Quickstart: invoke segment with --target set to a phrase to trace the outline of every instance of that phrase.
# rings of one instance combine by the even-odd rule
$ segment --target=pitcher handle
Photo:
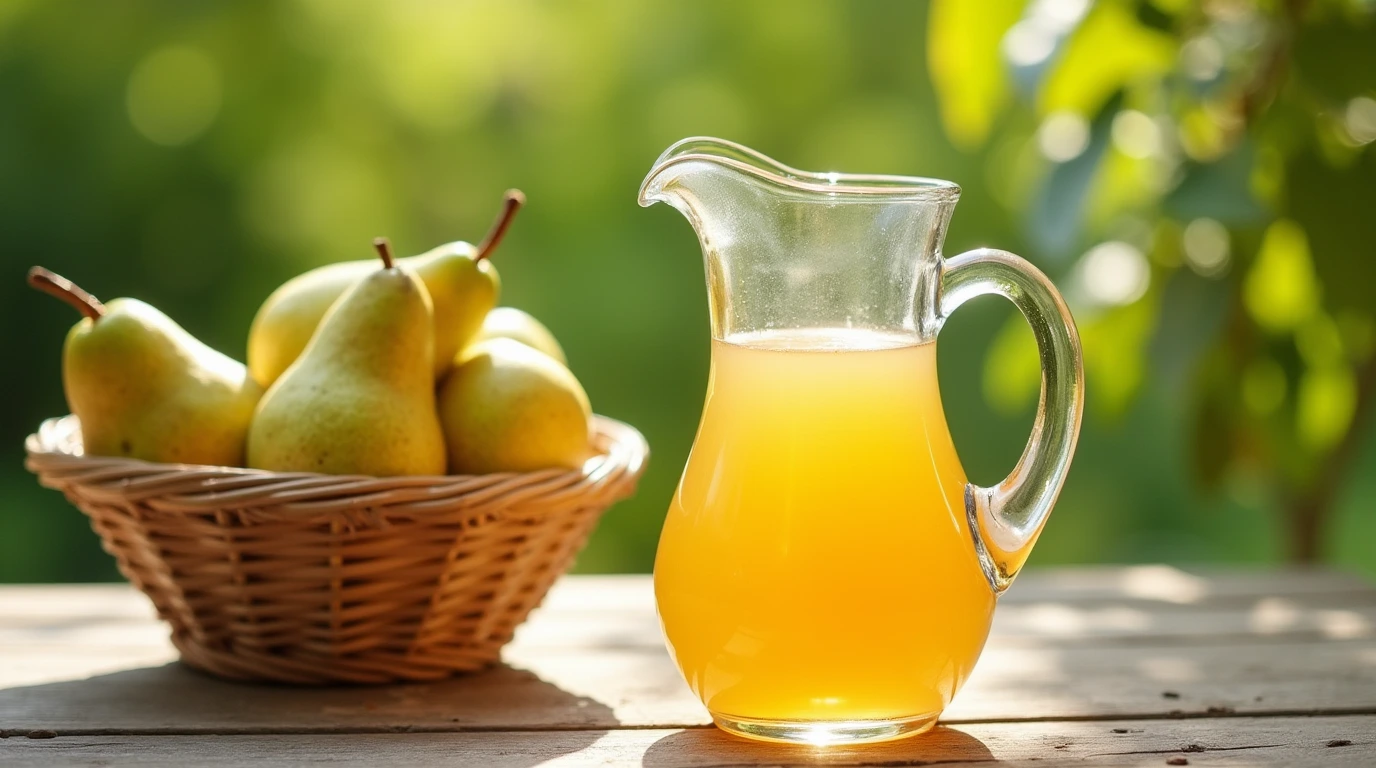
[[[1038,347],[1042,376],[1038,409],[1027,446],[1012,473],[995,487],[980,487],[968,482],[964,491],[967,518],[978,560],[995,594],[1005,591],[1025,562],[1064,484],[1078,436],[1083,408],[1083,370],[1078,333],[1066,304],[1048,278],[1033,265],[1012,253],[994,249],[977,249],[941,262],[938,311],[942,322],[970,298],[993,293],[1011,300],[1030,324]]]

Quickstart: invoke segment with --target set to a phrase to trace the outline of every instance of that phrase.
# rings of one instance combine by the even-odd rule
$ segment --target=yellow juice
[[[707,400],[693,451],[665,522],[655,566],[656,596],[669,647],[688,683],[715,716],[792,721],[874,720],[939,714],[968,676],[986,640],[995,600],[974,555],[962,501],[966,481],[944,419],[938,390],[935,344],[863,331],[821,329],[744,335],[714,343]]]

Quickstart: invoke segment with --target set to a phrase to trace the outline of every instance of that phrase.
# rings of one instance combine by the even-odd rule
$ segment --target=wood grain
[[[1001,602],[990,642],[975,674],[943,718],[946,726],[926,738],[865,750],[800,751],[740,742],[707,727],[707,713],[686,688],[663,648],[648,577],[570,577],[557,584],[505,653],[508,666],[439,683],[373,687],[298,688],[227,683],[182,667],[145,598],[125,585],[0,587],[0,733],[0,765],[70,764],[222,765],[326,762],[345,764],[605,765],[692,766],[792,764],[971,764],[1003,759],[1011,764],[1162,765],[1169,756],[1184,756],[1196,765],[1376,765],[1376,589],[1360,579],[1327,571],[1185,571],[1163,566],[1029,571]],[[54,731],[53,739],[26,739],[30,731]],[[1353,742],[1347,747],[1323,747],[1334,739]]]
[[[514,666],[438,683],[379,687],[305,688],[237,684],[212,679],[178,665],[145,666],[74,680],[0,689],[0,721],[4,727],[86,731],[96,729],[158,733],[223,727],[245,732],[279,729],[494,729],[678,727],[708,724],[707,715],[662,651],[614,650],[560,653],[516,647],[507,654]],[[990,649],[945,716],[950,722],[1037,719],[1205,716],[1212,713],[1267,714],[1376,711],[1376,641],[1337,641],[1323,644],[1198,646],[1180,648]],[[71,655],[59,649],[28,648],[20,654],[27,664],[52,663],[57,670],[72,664]]]
[[[1067,581],[1053,574],[1029,574],[1018,584],[1037,594],[1021,601],[1003,599],[996,615],[990,646],[1135,644],[1140,645],[1204,642],[1288,642],[1376,637],[1376,589],[1337,574],[1300,571],[1293,582],[1257,579],[1251,592],[1242,591],[1248,581],[1215,577],[1204,579],[1211,596],[1192,604],[1131,598],[1059,599],[1048,581]],[[131,588],[120,584],[83,587],[6,587],[0,591],[0,645],[122,646],[160,644],[167,634],[145,599]],[[577,577],[555,587],[548,601],[517,634],[520,646],[565,649],[588,647],[660,648],[663,644],[648,581],[642,577]],[[1090,592],[1066,588],[1067,595]]]
[[[1348,604],[1343,607],[1304,604],[1290,598],[1261,597],[1250,609],[1205,611],[1164,609],[1149,611],[1114,605],[1095,608],[1052,602],[1007,605],[999,609],[989,641],[989,648],[1105,646],[1160,646],[1231,643],[1294,643],[1315,641],[1376,638],[1376,606]],[[584,614],[540,611],[518,631],[516,643],[524,649],[540,648],[559,653],[584,648],[657,650],[665,646],[656,617],[648,613],[614,613]],[[90,648],[148,648],[164,646],[169,630],[154,618],[73,620],[17,617],[0,623],[0,647],[44,646],[69,648],[74,654]]]
[[[1263,597],[1318,597],[1341,601],[1348,595],[1368,601],[1376,597],[1376,587],[1361,577],[1331,570],[1302,568],[1256,569],[1178,568],[1160,565],[1138,566],[1101,566],[1030,570],[1019,576],[1013,588],[1000,598],[1000,606],[1051,601],[1066,603],[1111,602],[1128,605],[1195,605],[1212,610],[1230,602],[1247,604]],[[153,617],[152,609],[138,592],[125,584],[77,585],[6,585],[0,589],[0,627],[20,618],[53,617],[69,620]],[[567,577],[554,585],[543,603],[546,612],[654,612],[653,596],[648,579],[640,574]]]
[[[821,750],[740,741],[713,729],[531,732],[300,735],[72,736],[35,740],[16,735],[0,741],[0,760],[9,768],[52,765],[229,766],[297,765],[318,762],[341,766],[363,765],[474,766],[509,768],[630,765],[648,768],[717,768],[727,766],[827,765],[834,766],[965,766],[998,764],[1022,767],[1071,764],[1087,766],[1164,766],[1169,758],[1185,758],[1193,766],[1323,766],[1367,768],[1376,760],[1376,716],[1321,718],[1232,718],[1208,721],[1163,721],[1011,723],[943,727],[909,740],[882,745]],[[1351,742],[1344,746],[1325,746],[1338,741]]]

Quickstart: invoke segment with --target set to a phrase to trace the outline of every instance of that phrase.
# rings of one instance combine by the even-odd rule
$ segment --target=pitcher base
[[[874,720],[826,721],[792,721],[735,717],[712,713],[716,725],[728,733],[755,740],[815,746],[849,745],[889,741],[918,735],[932,728],[936,724],[940,712],[901,718]]]

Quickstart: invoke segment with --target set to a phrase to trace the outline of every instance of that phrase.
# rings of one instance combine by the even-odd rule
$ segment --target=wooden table
[[[145,599],[125,585],[0,587],[0,765],[226,765],[301,764],[493,766],[584,765],[701,766],[804,764],[855,765],[961,765],[1002,761],[1018,766],[1079,765],[1376,766],[1376,588],[1359,579],[1325,571],[1186,572],[1163,566],[1029,571],[1002,601],[993,635],[974,676],[943,718],[944,725],[915,739],[868,747],[824,750],[746,743],[715,730],[663,651],[647,577],[570,577],[561,582],[507,651],[509,666],[438,684],[319,689],[243,685],[215,680],[181,666]]]

